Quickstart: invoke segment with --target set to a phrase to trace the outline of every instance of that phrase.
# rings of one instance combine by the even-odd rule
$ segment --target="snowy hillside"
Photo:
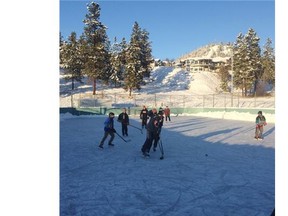
[[[211,44],[199,48],[199,49],[193,51],[180,57],[178,60],[180,60],[188,58],[197,57],[216,58],[224,58],[231,57],[232,53],[231,46],[226,44]]]
[[[199,94],[203,95],[208,94],[217,93],[217,89],[219,89],[219,80],[216,74],[209,72],[190,73],[180,68],[168,67],[160,66],[162,67],[156,67],[151,73],[151,77],[146,80],[146,85],[141,87],[143,88],[139,91],[134,91],[134,93],[148,94],[163,93],[169,93],[169,94],[177,92],[179,94]],[[128,94],[123,88],[116,88],[112,85],[110,86],[102,85],[99,81],[97,84],[97,91],[105,91],[106,94],[113,94],[116,92],[119,94]],[[79,83],[76,83],[76,88],[73,93],[79,93],[92,92],[92,84],[86,78],[83,80],[83,84]],[[69,91],[70,93],[71,83],[64,80],[64,76],[63,73],[60,77],[60,96],[65,96]]]

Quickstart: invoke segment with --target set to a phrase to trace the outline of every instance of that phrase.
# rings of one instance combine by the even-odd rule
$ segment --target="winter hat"
[[[262,115],[262,111],[260,111],[257,113]]]

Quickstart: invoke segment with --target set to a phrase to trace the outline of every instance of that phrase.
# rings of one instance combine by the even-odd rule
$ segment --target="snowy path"
[[[155,152],[151,152],[151,158],[145,160],[140,153],[140,149],[145,140],[145,133],[141,134],[136,128],[129,127],[129,137],[132,141],[128,143],[123,142],[116,134],[114,142],[116,147],[108,147],[106,140],[103,151],[97,148],[98,144],[103,135],[103,124],[105,117],[75,117],[60,120],[60,211],[62,216],[95,216],[120,215],[166,216],[182,215],[208,216],[233,215],[242,216],[252,215],[265,216],[269,215],[274,207],[275,189],[274,175],[275,155],[274,147],[275,133],[274,124],[268,124],[264,130],[265,139],[261,141],[254,140],[254,124],[250,122],[199,117],[174,117],[170,123],[164,123],[161,137],[165,153],[165,160],[159,160],[160,154],[159,149]],[[131,124],[140,127],[139,119],[131,119]],[[115,121],[116,131],[121,132],[120,124]]]

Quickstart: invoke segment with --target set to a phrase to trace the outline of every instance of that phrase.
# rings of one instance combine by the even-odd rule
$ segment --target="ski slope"
[[[245,121],[229,120],[201,117],[172,116],[172,122],[164,122],[161,137],[164,149],[164,160],[159,160],[161,155],[158,148],[156,152],[151,152],[149,159],[143,158],[140,149],[145,140],[146,133],[141,134],[139,130],[129,126],[128,131],[130,142],[126,143],[116,135],[114,141],[115,147],[108,147],[106,139],[103,150],[99,149],[98,145],[103,135],[103,123],[106,116],[81,116],[76,117],[69,114],[60,114],[60,216],[67,216],[75,215],[88,216],[126,215],[163,216],[215,216],[232,215],[243,216],[250,215],[265,216],[270,215],[275,205],[275,148],[275,124],[269,123],[264,129],[264,141],[253,140],[254,132],[254,123]],[[140,119],[131,117],[130,124],[140,128]],[[115,121],[115,129],[121,134],[121,124]]]

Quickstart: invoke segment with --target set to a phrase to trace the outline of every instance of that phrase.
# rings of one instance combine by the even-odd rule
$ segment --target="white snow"
[[[164,160],[160,160],[160,153],[158,147],[156,152],[151,152],[150,159],[144,159],[140,151],[141,147],[145,140],[146,134],[132,127],[128,127],[128,131],[130,142],[125,143],[121,138],[116,135],[114,141],[115,147],[108,147],[106,139],[103,150],[99,149],[98,145],[103,135],[103,122],[107,116],[84,116],[76,117],[69,114],[60,114],[60,216],[83,215],[99,216],[114,215],[162,215],[201,216],[211,215],[215,216],[230,215],[253,215],[266,216],[271,214],[275,204],[275,148],[275,125],[269,122],[264,131],[264,141],[254,140],[254,126],[253,122],[191,116],[172,116],[172,122],[164,122],[161,137],[164,149]],[[136,117],[131,117],[130,124],[140,128],[140,119]],[[121,134],[121,128],[119,123],[115,121],[115,127],[118,133]]]

